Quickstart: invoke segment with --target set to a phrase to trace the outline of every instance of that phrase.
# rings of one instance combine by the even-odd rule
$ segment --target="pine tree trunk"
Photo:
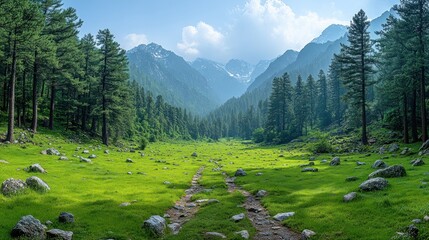
[[[403,139],[404,143],[408,144],[409,142],[408,124],[408,102],[407,95],[404,91],[403,96]]]
[[[412,141],[414,142],[418,142],[418,138],[417,121],[417,93],[416,89],[414,89],[411,103],[411,125]]]
[[[38,67],[37,56],[38,54],[36,50],[35,53],[35,59],[33,67],[33,81],[32,86],[33,84],[32,97],[32,111],[33,109],[32,116],[32,123],[31,128],[34,133],[38,132],[37,131],[38,119],[38,100],[37,102],[38,97],[37,93],[38,73]]]
[[[55,82],[52,82],[51,89],[50,106],[49,123],[49,129],[53,130],[54,126],[54,119],[55,101],[56,89]]]
[[[22,118],[21,123],[25,128],[26,120],[26,72],[25,68],[23,74],[22,91]]]
[[[362,33],[361,40],[362,38],[361,49],[361,79],[361,97],[362,103],[361,101],[362,119],[362,144],[364,145],[368,145],[367,132],[367,128],[366,109],[366,87],[365,68],[365,57],[363,48],[364,46],[363,39],[363,35]]]
[[[421,106],[421,110],[422,140],[424,142],[428,140],[427,125],[426,101],[425,75],[426,74],[425,69],[425,40],[424,31],[425,31],[423,22],[424,18],[423,14],[424,10],[423,11],[424,6],[423,5],[427,2],[425,1],[421,1],[419,7],[419,17],[420,21],[419,26],[419,42],[420,46],[419,51],[420,74],[421,74],[420,88],[421,94],[420,93]]]
[[[6,140],[12,143],[14,139],[13,133],[14,131],[14,126],[15,96],[15,90],[16,72],[17,58],[16,53],[17,49],[17,41],[16,38],[13,42],[12,55],[12,69],[9,86],[9,98],[8,119],[8,130]]]

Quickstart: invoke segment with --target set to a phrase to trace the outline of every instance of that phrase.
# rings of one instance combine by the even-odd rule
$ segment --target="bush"
[[[253,139],[255,143],[259,143],[263,142],[265,138],[264,129],[262,128],[258,128],[253,131]]]
[[[145,150],[146,147],[148,143],[148,140],[144,137],[142,137],[140,141],[140,150]]]
[[[333,149],[330,143],[325,139],[319,141],[312,146],[310,150],[316,153],[329,153],[333,151]]]

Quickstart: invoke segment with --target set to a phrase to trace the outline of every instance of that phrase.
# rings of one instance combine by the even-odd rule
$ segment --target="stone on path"
[[[46,232],[48,240],[49,239],[66,240],[72,240],[73,236],[73,232],[69,231],[66,231],[58,229],[52,229]]]
[[[260,190],[256,193],[256,197],[260,197],[258,198],[265,197],[267,195],[267,191],[265,190]]]
[[[375,178],[373,178],[366,181],[362,183],[359,187],[362,191],[374,191],[381,190],[385,189],[388,185],[388,181],[386,179],[379,177]]]
[[[173,224],[168,224],[167,227],[169,228],[173,235],[177,235],[179,232],[181,228],[180,224],[176,223],[171,223]]]
[[[301,239],[304,240],[311,239],[311,237],[316,235],[317,234],[313,231],[308,229],[306,229],[302,231],[301,235]]]
[[[273,218],[278,221],[282,221],[289,218],[290,217],[294,216],[295,214],[295,212],[286,212],[284,213],[280,213],[276,214]]]
[[[355,192],[351,192],[351,193],[344,195],[343,200],[345,202],[349,202],[353,200],[357,197],[357,193]]]
[[[12,178],[9,178],[2,183],[1,187],[1,191],[3,195],[8,196],[17,194],[24,190],[26,187],[26,183],[23,181],[19,179],[16,180]]]
[[[155,216],[151,216],[148,220],[144,221],[144,223],[142,227],[146,229],[154,235],[156,236],[160,236],[164,235],[164,232],[166,228],[166,220],[160,216],[158,215],[153,215]]]
[[[250,236],[247,230],[243,230],[241,231],[235,232],[235,234],[240,236],[244,239],[249,239]]]
[[[240,213],[240,214],[235,215],[231,217],[232,220],[236,222],[238,222],[244,219],[245,218],[245,214],[244,213]]]
[[[50,187],[41,179],[39,177],[33,176],[26,179],[26,183],[28,187],[36,191],[45,192],[50,191]]]
[[[387,165],[384,161],[380,160],[376,160],[372,166],[371,167],[375,169],[380,168],[386,168],[387,166]]]
[[[206,237],[211,238],[215,238],[226,239],[226,236],[224,234],[216,232],[206,232],[205,235]]]
[[[31,165],[28,169],[29,172],[36,172],[43,173],[47,173],[45,169],[39,164],[38,163],[36,164]]]
[[[62,212],[62,214],[61,212],[58,219],[60,223],[73,223],[74,221],[74,215],[70,213],[66,212]]]
[[[12,238],[33,239],[45,239],[46,237],[46,232],[45,234],[46,227],[39,220],[35,218],[31,215],[27,215],[22,217],[12,230],[11,233]]]
[[[406,171],[404,167],[400,165],[396,165],[381,169],[380,169],[370,174],[368,178],[374,178],[378,177],[389,178],[403,177],[406,176]]]
[[[331,166],[336,166],[340,165],[340,158],[339,157],[335,157],[331,160],[330,165]]]
[[[247,174],[244,170],[240,168],[241,169],[239,169],[236,171],[234,176],[246,176]]]

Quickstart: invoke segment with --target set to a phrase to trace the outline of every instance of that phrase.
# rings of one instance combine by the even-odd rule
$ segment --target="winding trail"
[[[174,207],[171,208],[167,211],[165,216],[169,216],[170,222],[179,224],[181,228],[186,222],[192,219],[194,215],[198,212],[199,208],[199,204],[191,201],[192,196],[204,190],[204,189],[198,182],[201,177],[205,167],[203,166],[198,169],[197,173],[193,176],[190,188],[185,191],[185,195],[178,201],[176,202]],[[177,231],[176,235],[179,232]]]
[[[246,197],[246,200],[243,206],[247,211],[247,216],[252,223],[257,232],[253,239],[258,240],[297,240],[301,239],[301,235],[291,230],[284,226],[280,222],[272,220],[272,219],[267,210],[262,205],[259,199],[235,184],[235,177],[228,177],[227,175],[225,181],[228,186],[228,191],[231,192],[238,191]]]

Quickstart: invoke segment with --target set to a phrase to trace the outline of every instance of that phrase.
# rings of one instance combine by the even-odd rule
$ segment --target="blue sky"
[[[192,60],[198,57],[209,59],[224,63],[232,58],[243,59],[252,63],[265,59],[273,59],[289,49],[299,50],[307,43],[316,37],[328,26],[333,23],[348,24],[353,15],[361,9],[366,11],[370,19],[376,18],[395,4],[400,0],[63,0],[65,6],[77,9],[78,16],[85,22],[81,30],[81,35],[88,33],[96,34],[100,29],[109,28],[115,35],[118,42],[127,50],[135,46],[152,42],[162,45],[166,49],[173,51],[187,60]]]

